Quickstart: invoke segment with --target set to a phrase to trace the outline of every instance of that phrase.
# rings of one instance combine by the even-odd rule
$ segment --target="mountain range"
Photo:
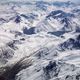
[[[76,4],[70,1],[46,1],[48,0],[44,1],[5,1],[1,3],[0,4],[0,80],[80,80],[80,5],[78,4]]]

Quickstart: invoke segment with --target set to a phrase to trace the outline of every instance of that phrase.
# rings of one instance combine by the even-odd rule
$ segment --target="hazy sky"
[[[71,1],[76,3],[80,3],[80,0],[0,0],[1,1],[9,1],[7,2],[12,1]]]

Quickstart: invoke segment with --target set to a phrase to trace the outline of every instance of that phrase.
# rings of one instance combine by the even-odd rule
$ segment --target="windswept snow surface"
[[[2,1],[0,4],[0,80],[80,80],[80,5],[78,4],[73,3],[69,1],[50,1],[44,0],[46,1]]]

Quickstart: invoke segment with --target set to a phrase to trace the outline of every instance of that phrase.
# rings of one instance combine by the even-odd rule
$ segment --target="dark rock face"
[[[62,24],[64,24],[64,27],[61,29],[64,31],[66,31],[66,29],[70,29],[68,30],[70,31],[74,30],[72,28],[70,19],[67,18],[63,18],[61,21]]]
[[[4,18],[1,18],[0,16],[0,25],[1,25],[8,22],[8,20]]]
[[[0,50],[0,63],[6,64],[5,63],[9,60],[7,59],[11,59],[13,57],[14,53],[14,51],[7,46],[5,48],[1,47]]]
[[[59,72],[59,68],[56,62],[54,62],[50,61],[48,65],[44,68],[43,69],[46,79],[48,80],[54,77],[54,76],[57,77]]]
[[[28,35],[35,34],[35,27],[33,27],[28,29],[26,28],[23,29],[23,33]]]
[[[78,26],[77,25],[76,32],[80,33],[78,32],[80,32],[80,27]]]
[[[50,34],[58,36],[58,37],[64,34],[70,32],[68,31],[55,31],[53,32],[48,32],[48,34]]]
[[[7,22],[5,19],[1,18],[0,19],[0,23],[4,23]]]
[[[73,77],[69,75],[67,75],[65,79],[68,80],[73,80]]]
[[[7,80],[7,79],[1,76],[0,75],[0,80]]]
[[[73,23],[75,26],[77,26],[77,24],[75,25],[75,24],[72,20],[72,18],[75,18],[75,15],[74,14],[65,12],[61,10],[54,10],[56,11],[52,11],[48,16],[46,16],[47,21],[48,19],[51,20],[52,18],[57,20],[60,24],[63,24],[63,27],[58,31],[66,31],[64,32],[69,31],[75,30],[73,28]],[[76,28],[77,28],[78,27],[76,27]]]
[[[0,57],[2,57],[8,59],[12,57],[14,54],[13,50],[12,50],[9,48],[1,48],[0,54],[1,52]]]
[[[75,40],[71,38],[66,42],[64,42],[64,43],[60,45],[63,50],[66,49],[70,49],[68,48],[72,49],[73,46],[75,41]],[[72,48],[69,47],[70,45],[71,47]]]
[[[79,80],[80,75],[78,73],[77,75],[76,69],[78,68],[73,65],[67,64],[63,62],[59,62],[55,61],[53,63],[51,60],[47,66],[43,68],[44,74],[43,74],[45,78],[45,80],[51,80],[49,79],[56,80],[64,80],[62,79],[67,80]],[[67,75],[68,73],[69,72],[75,73],[73,75],[71,74]],[[60,78],[59,75],[61,75],[64,77],[62,77]],[[75,74],[76,72],[76,76]],[[68,71],[68,72],[67,73],[67,71]],[[63,74],[62,74],[62,73],[63,73]],[[64,76],[63,75],[64,74]]]
[[[80,49],[80,35],[78,35],[77,38],[73,39],[73,38],[68,39],[68,40],[61,44],[60,45],[60,46],[63,50],[68,49],[75,49],[73,48],[78,49]]]
[[[74,17],[74,15],[69,13],[66,13],[61,10],[55,10],[57,11],[53,11],[45,18],[50,18],[51,17],[56,19],[59,18],[65,18],[70,17]],[[58,16],[58,14],[59,14],[59,15]]]
[[[80,74],[75,74],[77,75],[67,75],[65,78],[65,80],[80,80]]]
[[[77,75],[76,76],[76,80],[80,80],[80,74],[79,74]]]
[[[25,41],[25,38],[22,38],[19,40],[24,41]]]
[[[15,77],[16,79],[16,74],[20,71],[26,68],[27,68],[32,65],[31,59],[29,62],[28,58],[27,60],[26,57],[23,58],[17,62],[12,66],[7,67],[9,66],[5,67],[2,68],[6,70],[4,71],[0,74],[0,80],[16,80]],[[26,59],[27,61],[24,60]]]
[[[54,62],[50,61],[48,65],[47,65],[45,69],[48,71],[51,71],[55,66],[56,68],[56,62]]]
[[[7,46],[8,46],[14,50],[19,49],[14,45],[17,43],[19,43],[19,41],[14,40],[12,41],[8,43],[7,42]]]
[[[80,35],[78,35],[76,39],[74,47],[77,47],[75,48],[80,49]]]
[[[15,21],[16,23],[20,23],[21,21],[21,17],[17,15]]]

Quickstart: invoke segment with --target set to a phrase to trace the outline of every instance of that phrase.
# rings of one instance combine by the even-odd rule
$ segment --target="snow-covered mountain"
[[[80,5],[69,1],[30,1],[2,1],[0,4],[0,80],[80,80]]]

